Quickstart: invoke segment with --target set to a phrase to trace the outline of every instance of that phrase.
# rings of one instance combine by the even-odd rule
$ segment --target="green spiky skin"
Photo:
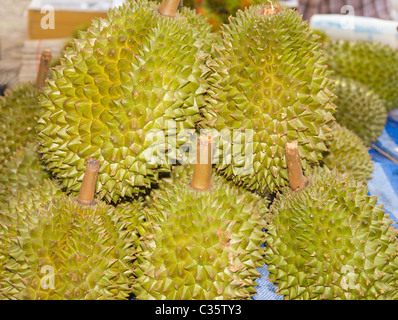
[[[372,142],[375,142],[381,134],[385,126],[387,118],[387,112],[384,105],[384,101],[375,93],[360,83],[348,78],[338,78],[336,81],[336,86],[334,91],[337,97],[335,103],[337,107],[337,111],[335,115],[336,121],[342,125],[353,131],[362,139],[366,146],[370,146]]]
[[[339,172],[353,176],[357,181],[364,181],[371,178],[374,169],[372,160],[367,148],[361,139],[352,131],[336,123],[333,127],[333,140],[328,145],[328,152],[326,152],[323,160],[325,165],[330,169],[336,168]]]
[[[133,280],[132,271],[133,248],[134,238],[125,228],[125,224],[113,207],[100,202],[92,206],[82,206],[72,197],[63,196],[42,205],[18,226],[18,236],[9,247],[9,258],[6,262],[3,283],[3,295],[10,299],[32,299],[36,300],[83,299],[126,299],[130,293]],[[51,267],[54,271],[54,287],[50,289],[42,286],[48,282],[44,277],[43,267]]]
[[[16,192],[5,199],[1,201],[0,208],[0,299],[6,299],[3,289],[9,286],[3,281],[4,277],[3,273],[5,267],[5,263],[9,258],[8,249],[10,245],[18,237],[17,227],[23,223],[28,217],[39,209],[42,203],[48,202],[52,199],[56,199],[62,196],[63,193],[57,184],[50,180],[44,180],[44,181],[32,188],[23,190],[19,188]]]
[[[125,225],[125,229],[129,232],[138,240],[141,233],[142,228],[141,227],[145,222],[144,207],[146,203],[143,198],[139,198],[132,201],[130,201],[119,203],[116,209],[117,213],[121,218],[121,221],[124,221]]]
[[[313,33],[319,37],[318,41],[321,43],[325,43],[330,41],[330,38],[323,30],[319,29],[313,29]]]
[[[221,141],[226,142],[232,138],[224,136],[223,130],[233,138],[233,129],[253,130],[253,142],[245,144],[253,150],[252,170],[241,174],[235,173],[244,167],[245,161],[234,161],[235,154],[232,155],[232,164],[227,164],[222,158],[217,166],[218,171],[238,184],[261,193],[274,192],[288,183],[287,165],[285,159],[285,144],[297,140],[304,171],[312,164],[317,164],[322,158],[322,152],[326,150],[325,142],[332,138],[330,126],[334,121],[333,115],[335,107],[333,103],[335,97],[331,91],[334,82],[328,78],[330,74],[326,67],[325,60],[319,47],[318,39],[296,13],[286,6],[281,4],[282,10],[273,15],[265,16],[260,13],[262,6],[251,6],[243,12],[238,11],[236,18],[231,18],[230,24],[223,26],[221,33],[222,42],[214,51],[214,60],[209,63],[213,72],[208,80],[210,84],[208,107],[204,115],[205,119],[201,125],[206,129],[216,129],[222,136]]]
[[[204,299],[246,299],[255,294],[256,278],[261,277],[256,269],[263,265],[262,250],[264,235],[265,220],[261,218],[268,214],[267,201],[258,196],[223,183],[223,178],[213,177],[212,188],[208,191],[197,191],[188,186],[189,178],[184,178],[167,188],[152,190],[152,200],[144,210],[148,223],[141,239],[135,264],[137,280],[133,292],[138,300],[159,299],[183,300]]]
[[[361,42],[342,40],[328,43],[324,45],[325,52],[329,60],[328,63],[337,74],[341,76],[351,78],[367,86],[377,94],[381,99],[385,100],[385,108],[389,111],[398,107],[398,93],[396,89],[398,85],[398,55],[394,49],[387,45],[371,42]]]
[[[398,299],[398,244],[396,234],[390,229],[391,221],[380,205],[376,205],[377,197],[368,195],[368,191],[366,186],[333,170],[318,167],[308,176],[310,183],[307,188],[298,193],[292,193],[286,188],[270,207],[274,217],[266,235],[266,261],[270,275],[270,280],[278,286],[278,292],[288,299],[314,300],[319,299],[352,299]]]
[[[30,189],[41,186],[45,179],[49,179],[50,177],[43,164],[40,160],[40,156],[37,152],[37,144],[30,142],[18,150],[5,162],[4,167],[0,168],[0,201],[7,199],[11,195],[15,194],[16,192]]]
[[[80,188],[87,156],[102,161],[97,184],[98,198],[117,203],[120,197],[131,197],[144,192],[158,179],[158,173],[170,171],[171,161],[157,161],[162,156],[156,153],[152,162],[147,159],[157,146],[164,147],[164,143],[150,136],[151,130],[160,131],[167,137],[173,137],[173,121],[177,133],[184,129],[194,129],[200,120],[199,109],[203,107],[203,95],[206,89],[202,74],[207,72],[202,60],[207,56],[202,51],[204,44],[203,35],[209,28],[204,20],[201,27],[196,28],[188,24],[192,16],[186,17],[181,13],[173,19],[159,15],[156,4],[145,1],[128,1],[123,6],[110,10],[107,19],[94,21],[93,25],[75,41],[74,49],[66,52],[59,67],[53,70],[52,78],[41,101],[45,111],[39,122],[40,151],[49,168],[68,190],[77,192]],[[178,147],[186,142],[180,139],[174,143],[173,139],[168,139],[168,143]]]
[[[34,142],[36,138],[35,126],[37,121],[37,114],[40,109],[39,102],[38,102],[40,91],[30,83],[24,83],[26,84],[21,84],[5,92],[5,96],[0,101],[0,166],[2,166],[16,150],[23,146],[27,142]]]

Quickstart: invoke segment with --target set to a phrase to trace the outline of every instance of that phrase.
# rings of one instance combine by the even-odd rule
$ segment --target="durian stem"
[[[47,50],[43,50],[41,55],[39,69],[37,74],[35,86],[40,89],[44,87],[45,86],[45,82],[47,78],[50,66],[50,64],[52,57],[51,51],[46,49]]]
[[[287,143],[285,147],[286,155],[286,159],[288,170],[288,175],[289,185],[292,190],[296,192],[301,190],[308,184],[308,180],[303,174],[298,148],[298,143],[299,142],[295,141],[291,143]]]
[[[181,0],[162,0],[162,2],[159,7],[158,10],[161,15],[172,17],[175,17],[180,1]]]
[[[195,164],[194,163],[194,168],[192,180],[190,184],[192,188],[199,190],[209,190],[211,187],[212,159],[212,146],[211,137],[205,136],[200,136],[198,140],[197,151],[197,160]]]
[[[100,169],[100,161],[95,159],[91,158],[87,159],[86,168],[80,190],[77,200],[80,204],[85,205],[89,205],[93,203],[99,169]]]

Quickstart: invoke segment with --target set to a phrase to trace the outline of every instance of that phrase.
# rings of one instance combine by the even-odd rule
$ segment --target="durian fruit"
[[[265,218],[268,214],[267,207],[268,201],[255,194],[240,190],[231,184],[226,184],[223,178],[214,176],[209,187],[211,172],[211,164],[199,161],[195,166],[192,182],[186,172],[179,172],[177,182],[151,191],[151,198],[144,210],[147,223],[140,239],[135,268],[136,281],[133,292],[138,300],[157,299],[181,300],[212,299],[247,299],[255,294],[256,278],[261,277],[256,268],[263,266],[262,247],[264,236]],[[203,152],[203,143],[199,153]]]
[[[10,243],[7,248],[4,270],[0,282],[1,294],[8,299],[33,299],[38,300],[79,299],[126,299],[130,294],[133,281],[132,268],[132,262],[134,254],[134,234],[128,231],[125,220],[114,207],[99,201],[87,200],[86,192],[90,193],[89,198],[93,198],[95,187],[95,173],[87,166],[85,178],[81,187],[87,190],[79,192],[79,198],[64,195],[42,202],[16,226],[18,237],[11,239]],[[92,165],[97,171],[99,167],[98,162]]]
[[[336,79],[336,86],[334,92],[338,98],[336,99],[335,103],[337,107],[337,111],[335,115],[336,121],[354,132],[362,139],[366,146],[370,146],[372,142],[376,142],[385,127],[387,116],[387,112],[384,105],[384,101],[374,92],[370,90],[359,82],[353,80],[349,78],[340,77]]]
[[[322,30],[320,29],[313,29],[313,33],[319,37],[318,41],[322,43],[325,43],[331,41],[330,37]]]
[[[243,10],[247,7],[251,5],[274,2],[269,0],[210,0],[184,0],[179,3],[186,7],[193,9],[199,14],[203,16],[212,27],[213,31],[217,31],[223,23],[228,23],[229,17],[235,15],[238,10]],[[151,0],[156,1],[160,2],[160,0]]]
[[[377,197],[368,195],[368,191],[365,185],[326,167],[315,167],[311,172],[307,171],[307,185],[294,192],[286,186],[271,205],[272,221],[266,231],[266,250],[265,261],[268,267],[270,281],[278,287],[278,292],[286,299],[301,299],[305,300],[330,299],[398,299],[398,244],[396,235],[390,228],[392,220],[385,215],[381,205],[376,205]]]
[[[398,85],[398,55],[396,51],[388,45],[384,45],[379,43],[366,41],[362,42],[356,41],[340,40],[330,42],[324,45],[325,52],[328,59],[328,63],[335,71],[338,75],[351,78],[367,86],[377,94],[381,99],[385,100],[385,106],[388,111],[397,108],[398,102],[398,93],[396,89]]]
[[[18,188],[16,192],[1,199],[0,206],[0,300],[7,299],[9,298],[7,292],[10,288],[4,276],[5,266],[6,262],[9,258],[9,247],[12,242],[16,240],[18,235],[17,226],[18,226],[28,219],[29,215],[38,211],[42,203],[47,203],[53,199],[57,199],[63,195],[63,193],[57,184],[51,180],[47,179],[34,187],[25,189]]]
[[[40,108],[39,101],[38,102],[41,89],[44,85],[47,75],[51,58],[51,53],[47,50],[43,50],[41,56],[38,75],[35,82],[23,83],[5,91],[5,96],[0,99],[0,166],[4,165],[5,161],[9,160],[15,151],[24,146],[26,142],[34,142],[36,138],[35,126]]]
[[[27,190],[36,187],[40,187],[43,182],[50,177],[39,157],[37,150],[37,144],[30,142],[19,149],[11,156],[9,160],[5,162],[4,166],[0,168],[0,201],[9,197],[19,191]]]
[[[83,24],[79,25],[73,30],[71,39],[68,39],[65,43],[62,50],[60,55],[57,56],[52,58],[51,62],[50,67],[53,68],[59,65],[62,54],[62,52],[67,50],[70,48],[74,49],[73,48],[74,44],[74,39],[78,39],[79,37],[79,33],[82,31],[87,31],[87,30],[90,26],[90,24]]]
[[[218,171],[239,185],[261,193],[273,192],[287,184],[287,169],[284,157],[284,146],[288,141],[298,140],[300,153],[303,160],[303,168],[307,169],[310,165],[319,163],[326,148],[325,143],[332,138],[330,126],[334,122],[333,113],[336,106],[332,103],[336,96],[332,93],[333,81],[328,77],[331,73],[327,69],[317,36],[313,34],[306,22],[291,9],[282,3],[269,6],[252,6],[244,11],[239,11],[235,18],[231,18],[229,24],[222,27],[219,46],[214,48],[214,60],[208,61],[213,73],[207,78],[210,85],[208,96],[209,106],[204,114],[203,129],[216,129],[220,136],[220,154],[232,154],[232,162],[226,157],[221,157],[217,166]],[[252,155],[252,159],[247,167],[247,161],[236,160],[235,145],[235,130],[242,133],[242,153],[247,159]],[[231,150],[225,149],[224,144],[229,145]]]
[[[186,142],[174,137],[184,129],[194,129],[201,118],[199,111],[204,105],[203,96],[207,86],[201,74],[207,72],[202,60],[207,56],[203,51],[206,34],[210,28],[204,20],[193,16],[192,12],[184,10],[173,17],[160,14],[156,2],[130,0],[120,7],[109,10],[107,19],[95,20],[86,33],[82,32],[80,38],[75,41],[74,50],[67,51],[61,61],[61,65],[53,70],[52,77],[41,100],[44,113],[38,123],[40,150],[49,169],[69,191],[78,192],[83,175],[85,159],[90,156],[100,160],[102,165],[98,178],[99,182],[97,186],[98,198],[115,203],[122,197],[131,197],[144,192],[158,179],[159,172],[170,172],[171,162],[167,154],[172,146],[177,148]],[[175,0],[164,0],[165,5],[174,4]],[[188,24],[195,20],[200,26]]]
[[[39,90],[30,83],[21,84],[11,90],[7,90],[4,98],[0,100],[0,166],[4,165],[5,161],[9,160],[15,151],[21,147],[28,141],[33,142],[35,139],[35,125],[37,120],[36,115],[40,109],[38,102]]]
[[[341,174],[349,174],[359,181],[364,181],[371,178],[374,169],[372,160],[367,148],[363,142],[355,133],[343,126],[342,126],[337,123],[333,125],[333,140],[328,143],[328,151],[325,153],[323,161],[326,166],[330,169],[336,168]]]

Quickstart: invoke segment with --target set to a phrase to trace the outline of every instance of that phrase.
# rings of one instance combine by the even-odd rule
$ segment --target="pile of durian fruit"
[[[50,79],[42,82],[50,59],[45,51],[36,83],[22,84],[7,93],[0,101],[0,299],[251,299],[256,293],[257,268],[267,265],[271,281],[285,299],[398,299],[398,248],[397,235],[376,196],[368,196],[367,181],[373,170],[367,147],[379,136],[386,120],[386,111],[398,105],[398,55],[391,49],[376,44],[323,41],[295,11],[276,1],[251,6],[238,12],[215,33],[202,16],[187,8],[177,10],[178,1],[127,0],[123,6],[109,10],[108,19],[96,19],[64,52],[59,65],[52,69]],[[187,152],[172,152],[194,148],[194,161],[187,165]],[[253,132],[232,140],[230,132]],[[162,132],[156,138],[150,137],[153,132]],[[240,145],[244,148],[243,153],[234,149]]]

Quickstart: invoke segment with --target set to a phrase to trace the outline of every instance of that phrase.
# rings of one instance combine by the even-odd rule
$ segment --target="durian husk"
[[[392,221],[377,202],[377,196],[369,196],[367,186],[335,170],[330,170],[326,167],[317,167],[307,175],[310,182],[309,186],[298,193],[292,192],[286,187],[277,197],[271,207],[273,219],[268,228],[266,235],[266,250],[265,261],[268,267],[270,281],[278,287],[277,292],[286,299],[317,300],[322,299],[334,300],[398,299],[398,242],[396,234],[390,228]]]
[[[353,132],[347,128],[337,123],[333,127],[333,140],[328,143],[328,151],[325,153],[323,163],[330,169],[336,168],[340,173],[350,175],[355,179],[366,183],[367,180],[372,178],[372,174],[374,169],[373,163],[367,147],[363,142],[364,141]]]
[[[184,166],[179,166],[174,170],[171,178],[161,183],[158,189],[153,190],[144,210],[146,223],[142,227],[137,256],[135,274],[137,278],[133,292],[138,300],[159,299],[183,300],[210,299],[248,299],[255,294],[256,280],[260,275],[256,268],[263,266],[262,247],[266,222],[268,201],[255,194],[245,191],[225,182],[224,178],[212,175],[212,188],[206,191],[199,191],[190,187],[190,169]]]
[[[203,50],[209,27],[203,19],[186,9],[177,14],[175,18],[163,17],[157,12],[157,4],[144,0],[127,2],[122,6],[110,10],[106,19],[95,19],[87,32],[81,32],[72,49],[65,52],[60,65],[53,69],[52,75],[41,101],[44,112],[39,121],[38,127],[41,152],[49,170],[62,182],[62,186],[74,194],[80,190],[85,161],[89,156],[102,162],[98,177],[97,198],[116,203],[125,198],[132,198],[139,194],[145,194],[159,178],[159,174],[170,171],[169,148],[178,148],[186,142],[181,139],[174,140],[175,135],[186,129],[194,130],[201,117],[199,111],[204,106],[203,97],[207,86],[202,75],[208,72],[203,62],[207,56]],[[165,141],[150,134],[159,132],[165,135]],[[158,146],[162,151],[156,152]]]
[[[323,46],[328,60],[328,65],[340,76],[350,78],[367,86],[381,98],[385,101],[386,110],[390,111],[398,107],[398,93],[396,89],[398,85],[398,53],[388,45],[378,43],[371,41],[359,41],[339,40],[327,43]]]
[[[275,14],[264,15],[264,6],[252,6],[244,11],[239,11],[235,17],[231,18],[229,24],[223,26],[217,43],[213,46],[212,59],[208,60],[208,65],[212,72],[207,79],[210,85],[207,97],[208,107],[203,110],[202,128],[218,132],[213,138],[218,141],[219,161],[216,165],[217,171],[240,186],[264,194],[275,192],[289,183],[285,155],[285,144],[297,140],[303,171],[321,162],[323,152],[327,150],[326,143],[332,139],[331,126],[334,122],[333,114],[335,111],[332,74],[327,68],[325,59],[317,37],[303,20],[291,9],[282,3],[275,7]],[[240,130],[242,137],[236,136],[234,130]],[[244,135],[249,134],[251,129],[254,137]],[[234,140],[242,142],[240,146]],[[233,157],[229,164],[229,156]],[[254,154],[250,160],[250,153]]]
[[[335,116],[337,122],[351,130],[359,136],[366,146],[370,147],[372,142],[376,142],[379,136],[381,135],[387,120],[387,113],[384,101],[374,92],[360,83],[349,78],[343,78],[341,77],[336,79],[336,87],[334,91],[337,97],[338,97],[335,102],[337,109]]]
[[[129,226],[115,208],[99,201],[95,205],[85,206],[80,205],[74,197],[62,195],[58,197],[53,197],[48,201],[42,201],[34,210],[29,212],[16,226],[18,237],[11,238],[7,244],[3,271],[1,275],[0,295],[8,299],[39,300],[74,300],[125,299],[129,297],[134,279],[132,273],[132,262],[135,254],[134,245],[135,238],[134,234],[128,231]]]
[[[36,125],[40,108],[38,98],[39,100],[40,90],[30,83],[23,83],[5,91],[5,96],[0,99],[0,166],[3,166],[10,158],[14,153],[14,152],[22,147],[28,142],[34,142],[36,138],[35,125]]]
[[[6,200],[15,193],[41,187],[41,185],[46,179],[50,179],[50,174],[46,171],[45,166],[40,160],[40,156],[37,151],[37,144],[33,142],[28,142],[26,145],[16,150],[9,160],[5,161],[4,166],[0,168],[0,201]]]

